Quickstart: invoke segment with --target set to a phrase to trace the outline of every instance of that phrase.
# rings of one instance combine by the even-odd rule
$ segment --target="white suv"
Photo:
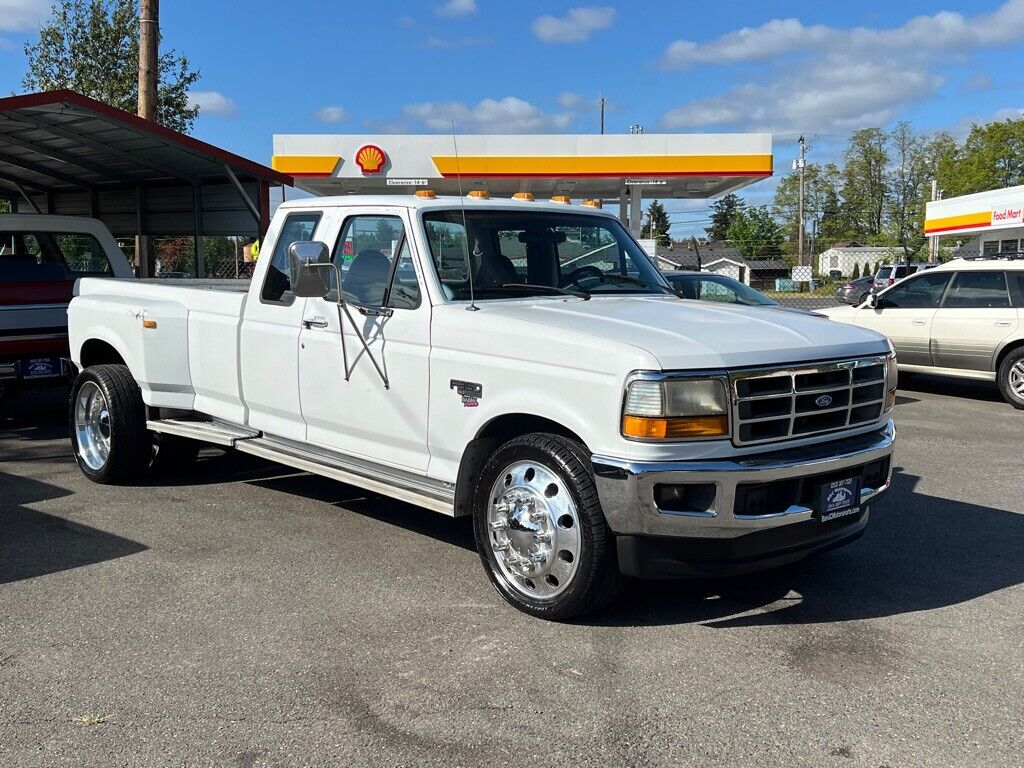
[[[1017,408],[1024,409],[1024,261],[1016,254],[998,257],[959,259],[913,275],[876,294],[859,307],[838,307],[817,311],[831,319],[880,331],[889,337],[895,347],[900,370],[924,372],[969,378],[997,381],[1003,396]]]

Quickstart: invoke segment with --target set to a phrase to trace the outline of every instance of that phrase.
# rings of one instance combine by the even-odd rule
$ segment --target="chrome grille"
[[[734,432],[733,439],[739,445],[765,443],[815,435],[871,423],[881,418],[886,392],[886,362],[884,357],[871,357],[814,364],[806,366],[730,372]]]

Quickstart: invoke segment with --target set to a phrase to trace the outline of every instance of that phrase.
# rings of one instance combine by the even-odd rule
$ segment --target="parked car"
[[[614,214],[552,202],[466,198],[350,196],[287,201],[274,214],[249,290],[153,281],[83,280],[69,310],[72,357],[81,370],[72,393],[73,452],[85,477],[100,483],[134,481],[150,461],[187,462],[197,441],[216,443],[451,515],[472,515],[478,551],[489,579],[509,603],[533,615],[561,620],[593,609],[614,597],[623,577],[674,577],[737,573],[779,565],[854,540],[868,523],[867,505],[889,486],[896,376],[889,343],[877,333],[798,314],[681,300]]]
[[[768,308],[779,311],[814,315],[806,310],[781,305],[764,294],[729,276],[705,272],[677,270],[679,271],[666,271],[662,274],[678,295],[684,298],[746,306]]]
[[[894,345],[900,370],[996,381],[1005,399],[1017,408],[1024,408],[1024,326],[1021,321],[1024,308],[1024,260],[973,257],[952,261],[918,273],[875,295],[864,306],[817,310],[831,319],[886,333]]]
[[[876,292],[888,287],[904,279],[908,276],[937,266],[937,263],[901,263],[899,264],[884,264],[879,267],[874,277],[874,288]]]
[[[853,279],[841,285],[836,292],[836,299],[843,303],[858,306],[862,304],[866,301],[874,286],[875,278],[869,275],[862,277]]]
[[[68,358],[67,309],[76,279],[83,277],[130,277],[134,273],[108,230],[100,221],[84,217],[31,214],[0,214],[0,398],[21,387],[55,382],[68,374],[62,359]]]

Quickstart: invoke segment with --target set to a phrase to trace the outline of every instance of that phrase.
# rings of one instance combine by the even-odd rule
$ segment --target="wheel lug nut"
[[[551,543],[551,535],[547,533],[535,533],[534,536],[534,540],[541,543]]]
[[[506,552],[510,549],[510,545],[507,543],[501,543],[499,544],[495,544],[492,548],[497,552]]]
[[[547,515],[542,512],[532,512],[529,516],[529,520],[534,523],[538,523],[546,519]]]
[[[508,529],[509,525],[507,520],[499,520],[491,523],[492,530],[497,531],[502,531]]]

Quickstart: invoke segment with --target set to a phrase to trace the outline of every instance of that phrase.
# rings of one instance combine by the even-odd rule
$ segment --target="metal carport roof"
[[[263,235],[269,221],[269,186],[294,184],[291,176],[67,89],[0,98],[0,197],[9,197],[15,210],[87,215],[103,220],[115,235]]]

